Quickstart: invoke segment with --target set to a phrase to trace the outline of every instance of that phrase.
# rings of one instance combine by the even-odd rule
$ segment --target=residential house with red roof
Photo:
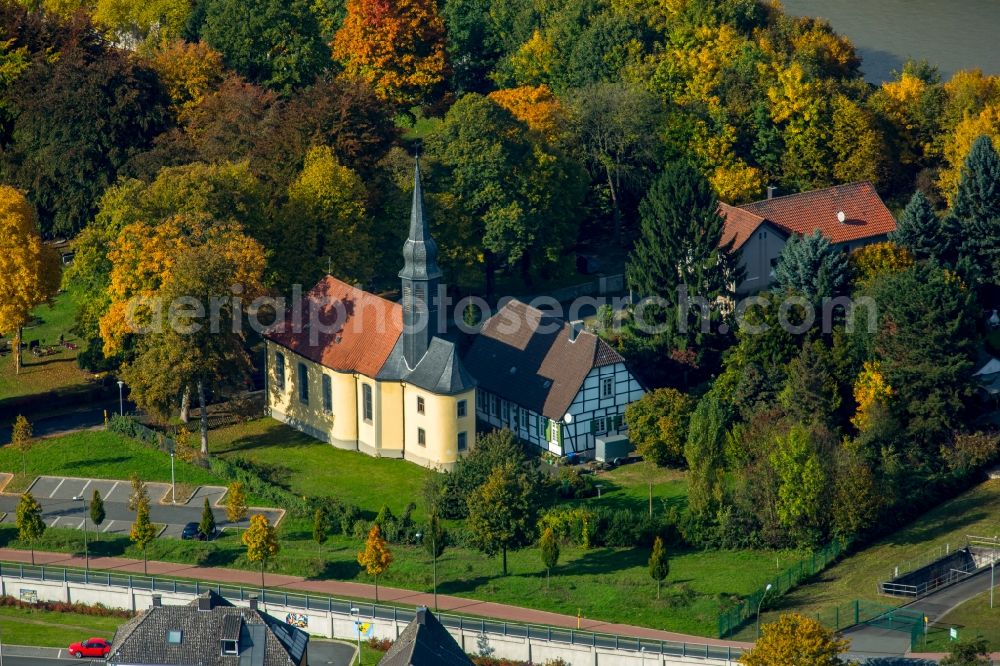
[[[818,230],[837,247],[847,252],[868,244],[884,241],[889,233],[896,229],[896,221],[870,182],[864,181],[807,192],[771,198],[739,206],[720,203],[720,212],[726,216],[722,241],[723,246],[732,242],[733,250],[739,252],[745,275],[743,282],[737,286],[737,294],[754,293],[768,289],[773,282],[774,268],[787,239],[793,234],[808,235]]]

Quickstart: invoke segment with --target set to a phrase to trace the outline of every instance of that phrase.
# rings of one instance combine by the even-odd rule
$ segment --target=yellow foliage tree
[[[345,18],[333,41],[333,56],[344,65],[346,75],[367,81],[381,98],[403,107],[431,102],[434,91],[440,88],[449,72],[445,54],[445,28],[434,0],[348,0]]]
[[[541,85],[548,82],[555,67],[557,55],[554,47],[549,39],[544,36],[540,30],[536,29],[531,38],[519,47],[517,51],[510,56],[510,77],[514,83],[524,86]]]
[[[192,11],[193,5],[192,0],[96,0],[93,13],[93,22],[108,32],[115,41],[128,47],[134,49],[144,45],[153,45],[179,37],[183,30]]]
[[[545,84],[538,86],[527,86],[498,90],[490,93],[488,97],[527,125],[532,130],[549,142],[554,142],[561,138],[567,130],[567,113],[562,104],[549,87]]]
[[[223,80],[225,71],[221,54],[203,42],[191,43],[178,39],[158,48],[150,59],[151,66],[158,74],[172,101],[172,105],[176,113],[198,105],[206,95],[218,89]]]
[[[8,186],[0,186],[0,333],[14,335],[13,346],[16,374],[20,372],[22,328],[30,319],[32,310],[43,303],[49,303],[59,289],[61,270],[61,263],[57,252],[42,242],[34,209],[22,193]]]
[[[796,614],[785,614],[780,617],[777,622],[765,624],[761,629],[761,636],[752,649],[742,654],[738,662],[744,666],[842,666],[845,662],[839,657],[849,646],[849,641],[836,638],[834,632],[824,627],[817,620]]]
[[[908,250],[889,241],[880,243],[876,243],[861,247],[851,253],[850,260],[856,286],[866,289],[872,285],[875,280],[883,276],[902,271],[913,265],[914,259]]]
[[[882,372],[879,361],[866,361],[861,372],[855,382],[853,391],[855,400],[857,404],[857,411],[850,421],[859,431],[863,431],[870,427],[875,411],[885,406],[893,394],[893,390],[886,380]]]
[[[280,549],[275,528],[271,525],[267,517],[260,514],[251,517],[249,528],[244,533],[241,539],[247,550],[246,555],[248,561],[260,564],[262,596],[265,585],[264,576],[264,569],[267,561],[277,555]]]
[[[986,106],[979,114],[965,116],[957,125],[945,142],[944,157],[948,165],[941,171],[938,182],[939,188],[946,197],[950,205],[957,190],[961,177],[962,168],[974,142],[979,136],[988,135],[995,145],[1000,145],[1000,103]]]
[[[358,552],[357,557],[358,563],[365,568],[368,575],[373,576],[375,581],[375,597],[378,602],[378,576],[387,571],[393,559],[392,555],[385,540],[382,536],[379,524],[374,524],[369,532],[363,550]]]

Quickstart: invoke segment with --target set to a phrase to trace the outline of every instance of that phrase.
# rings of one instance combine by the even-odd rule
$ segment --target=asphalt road
[[[42,476],[35,480],[29,490],[42,506],[43,519],[49,527],[82,529],[86,515],[83,502],[72,499],[76,496],[83,496],[89,502],[96,488],[104,500],[106,519],[97,529],[102,533],[115,534],[128,533],[136,515],[127,506],[131,488],[129,481],[97,480]],[[151,483],[147,485],[151,501],[150,514],[152,522],[167,525],[161,536],[179,537],[184,525],[189,522],[200,522],[204,498],[208,497],[219,529],[235,525],[227,521],[224,508],[216,508],[215,504],[226,489],[214,486],[204,486],[198,489],[187,504],[160,504],[161,497],[170,500],[170,484]],[[0,495],[0,512],[6,512],[1,522],[14,523],[19,495]],[[270,508],[253,513],[264,513],[274,525],[282,513]],[[88,519],[87,530],[94,531],[96,526]]]
[[[117,413],[119,409],[118,399],[110,402],[94,404],[40,418],[32,421],[34,437],[48,437],[79,430],[96,428],[104,425],[104,413]],[[0,423],[0,444],[10,443],[12,422]],[[125,400],[124,407],[126,413],[134,411],[136,407]]]

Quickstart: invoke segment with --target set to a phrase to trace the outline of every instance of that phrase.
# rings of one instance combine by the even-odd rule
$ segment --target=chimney
[[[158,594],[154,594],[152,597],[152,607],[157,608],[162,607],[162,597]]]
[[[249,606],[250,610],[258,610],[258,595],[252,593],[249,597]]]
[[[846,221],[846,215],[844,211],[838,211],[837,216],[838,221],[843,225]]]
[[[206,592],[201,594],[198,598],[198,611],[212,611],[213,601],[211,596],[211,592]]]
[[[569,338],[570,342],[575,342],[579,335],[584,329],[584,322],[581,320],[576,320],[569,323],[570,328],[569,333]]]
[[[426,607],[418,607],[416,610],[416,620],[417,624],[422,625],[426,625],[427,621],[427,612],[428,612]]]
[[[776,187],[772,185],[768,185],[767,188],[767,199],[772,199],[777,188]]]

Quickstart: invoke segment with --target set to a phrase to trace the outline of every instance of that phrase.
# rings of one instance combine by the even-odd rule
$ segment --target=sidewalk
[[[505,621],[556,626],[576,629],[578,621],[577,617],[513,606],[438,594],[438,610],[478,616]],[[360,583],[331,580],[308,580],[300,577],[278,574],[265,574],[266,587],[357,599],[374,600],[374,586]],[[224,568],[211,568],[166,562],[148,561],[148,575],[181,577],[219,583],[254,587],[260,585],[260,573]],[[665,640],[718,646],[751,647],[748,643],[721,640],[582,618],[579,628],[586,631],[634,637],[653,640]],[[379,603],[433,607],[433,594],[379,586]],[[90,569],[139,574],[143,573],[143,561],[122,558],[90,557]],[[62,567],[85,568],[85,558],[61,553],[35,551],[35,563]],[[0,547],[0,560],[7,562],[30,563],[30,552]]]

